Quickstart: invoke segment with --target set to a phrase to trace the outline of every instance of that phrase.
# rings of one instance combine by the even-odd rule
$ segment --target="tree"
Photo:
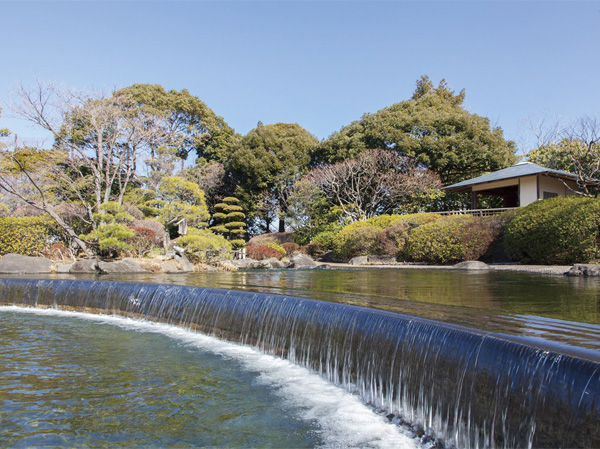
[[[307,177],[304,177],[297,181],[290,196],[288,209],[289,217],[288,223],[294,234],[294,242],[302,244],[307,244],[311,242],[317,234],[335,229],[340,223],[340,219],[343,212],[339,206],[332,205],[328,199],[316,183]]]
[[[90,222],[94,223],[93,214],[103,204],[114,200],[121,204],[124,196],[134,177],[139,156],[163,145],[169,138],[169,131],[159,117],[153,116],[135,107],[130,96],[123,93],[115,93],[110,97],[93,98],[70,91],[60,90],[50,86],[39,83],[31,89],[20,86],[18,91],[19,101],[14,108],[18,115],[50,132],[55,139],[54,150],[65,154],[61,165],[64,173],[61,189],[77,200],[86,208]]]
[[[498,127],[491,127],[488,119],[466,111],[462,105],[465,95],[464,91],[456,94],[450,90],[443,79],[436,89],[425,75],[417,83],[417,87],[411,99],[392,105],[373,114],[364,114],[361,120],[353,122],[332,135],[319,146],[313,161],[315,165],[325,162],[336,162],[355,157],[368,149],[382,149],[395,151],[401,155],[414,158],[421,164],[437,173],[444,184],[457,182],[508,166],[516,162],[514,142],[504,140],[502,130]]]
[[[95,219],[100,223],[98,227],[87,234],[82,235],[81,238],[93,242],[106,257],[114,257],[119,255],[126,251],[130,251],[134,248],[127,240],[131,238],[135,235],[135,231],[127,226],[135,219],[126,212],[124,207],[120,204],[116,202],[108,202],[101,205],[100,208],[103,213],[98,215]]]
[[[575,193],[591,196],[596,196],[598,192],[598,178],[600,178],[600,120],[593,117],[583,117],[576,122],[561,129],[553,128],[556,132],[544,134],[550,139],[536,149],[530,151],[527,156],[529,161],[548,168],[570,172],[576,175],[578,189]],[[549,140],[554,137],[555,141]]]
[[[417,212],[439,197],[441,184],[437,175],[431,171],[419,165],[415,160],[387,150],[367,150],[355,158],[316,168],[307,175],[306,179],[316,184],[331,204],[339,206],[347,217],[357,220],[365,219],[378,215],[401,211],[410,212]]]
[[[248,133],[234,149],[228,164],[233,177],[248,197],[260,195],[264,199],[263,204],[270,204],[277,210],[279,221],[279,231],[284,233],[288,204],[288,196],[293,187],[294,183],[308,168],[313,150],[318,143],[317,139],[298,124],[277,123],[272,125],[259,125]],[[273,210],[267,210],[265,220],[269,221],[268,215]]]
[[[243,208],[239,205],[240,200],[234,197],[225,197],[222,201],[214,206],[215,212],[212,217],[213,219],[213,224],[210,229],[215,233],[222,235],[235,247],[242,247],[245,243],[243,237],[246,232],[246,224],[245,222],[246,216],[243,212]]]
[[[86,244],[56,210],[57,199],[54,193],[55,179],[59,178],[61,171],[58,167],[64,158],[64,154],[60,152],[47,151],[30,148],[15,148],[0,150],[0,190],[36,209],[49,214],[52,219],[65,231],[69,240],[73,242],[88,256],[93,255]]]
[[[223,118],[218,116],[203,102],[197,97],[192,95],[186,90],[177,91],[173,90],[167,91],[160,85],[140,84],[135,84],[129,87],[119,90],[116,94],[130,97],[137,107],[146,113],[163,119],[172,137],[167,145],[175,148],[177,157],[181,160],[181,166],[183,171],[185,161],[191,153],[196,153],[199,158],[224,163],[228,158],[231,147],[239,138],[232,128],[227,125]]]
[[[157,218],[162,223],[166,230],[164,244],[165,251],[169,249],[170,236],[174,233],[174,227],[180,220],[186,220],[188,226],[199,228],[207,226],[207,222],[210,218],[204,192],[195,183],[188,181],[181,177],[166,177],[161,180],[158,191],[154,198],[150,199],[146,202],[146,213]],[[148,192],[150,196],[155,192]]]
[[[201,190],[205,192],[209,205],[213,205],[212,201],[217,201],[214,199],[221,197],[226,196],[226,183],[228,180],[227,173],[223,164],[219,162],[212,161],[208,161],[203,158],[198,158],[195,165],[186,169],[183,174],[186,179],[197,184]]]

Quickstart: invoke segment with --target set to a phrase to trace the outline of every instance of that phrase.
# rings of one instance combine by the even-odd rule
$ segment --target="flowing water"
[[[529,336],[496,333],[484,330],[480,312],[474,307],[469,311],[483,326],[471,329],[407,315],[278,295],[162,285],[103,282],[2,280],[0,295],[4,302],[41,307],[64,307],[103,313],[114,313],[174,324],[254,347],[262,352],[274,354],[320,373],[324,378],[349,390],[371,405],[396,415],[438,437],[447,445],[462,447],[592,447],[600,445],[600,358],[597,350],[561,342],[557,351],[547,337],[535,341]],[[450,310],[448,316],[462,316]],[[359,290],[364,286],[356,284],[354,289]]]
[[[165,275],[161,274],[84,276],[52,276],[67,279],[95,279],[137,282],[150,282],[282,294],[366,307],[437,320],[467,327],[529,339],[532,344],[559,349],[563,351],[584,350],[600,351],[600,279],[537,275],[522,273],[494,272],[479,272],[413,269],[366,269],[332,270],[257,270],[242,272],[226,272]]]
[[[171,326],[115,317],[61,311],[0,307],[0,440],[0,447],[197,447],[201,446],[238,447],[368,447],[412,448],[416,444],[396,426],[385,422],[356,398],[304,369],[277,358],[262,354],[247,347],[228,343]]]

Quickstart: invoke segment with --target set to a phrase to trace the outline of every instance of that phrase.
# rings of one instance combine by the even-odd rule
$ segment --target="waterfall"
[[[170,285],[91,281],[0,279],[0,303],[38,307],[51,307],[134,317],[176,325],[251,346],[315,370],[332,382],[350,390],[375,407],[435,434],[444,445],[469,448],[492,447],[600,447],[600,361],[533,347],[503,336],[419,318],[347,305],[276,295]]]

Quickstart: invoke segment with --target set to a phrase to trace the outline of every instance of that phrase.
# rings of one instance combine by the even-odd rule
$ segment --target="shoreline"
[[[433,265],[400,263],[396,264],[374,264],[354,265],[346,263],[321,262],[317,262],[317,267],[328,267],[332,269],[389,269],[430,270],[466,271],[475,272],[487,272],[494,271],[515,272],[544,275],[557,276],[566,276],[569,271],[572,267],[571,265],[527,265],[505,264],[486,264],[486,269],[468,269],[457,267],[454,265]]]

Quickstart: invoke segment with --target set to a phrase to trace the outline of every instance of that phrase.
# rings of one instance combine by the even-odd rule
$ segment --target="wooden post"
[[[477,192],[471,191],[471,209],[474,210],[478,208],[478,203]]]

